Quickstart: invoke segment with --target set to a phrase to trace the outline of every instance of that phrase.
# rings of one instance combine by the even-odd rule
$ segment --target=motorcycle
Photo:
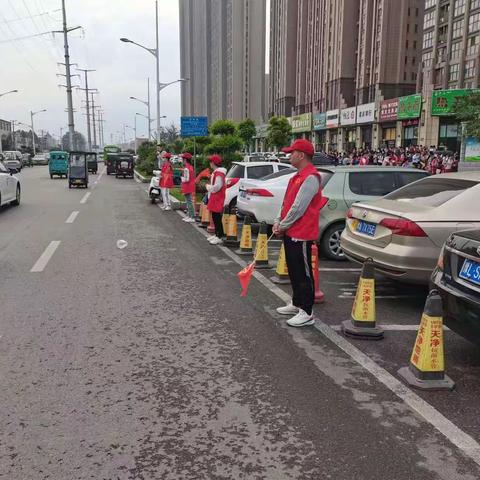
[[[159,184],[160,180],[160,175],[161,171],[155,170],[153,172],[153,176],[151,179],[149,189],[149,197],[152,204],[155,204],[157,200],[161,198],[161,192]]]

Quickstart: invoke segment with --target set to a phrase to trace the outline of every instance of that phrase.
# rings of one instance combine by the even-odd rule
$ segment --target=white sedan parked
[[[237,202],[237,198],[239,191],[239,181],[246,179],[251,179],[255,180],[292,167],[288,164],[271,162],[234,162],[231,167],[226,176],[226,197],[224,205],[232,208],[236,206]]]
[[[20,205],[20,195],[21,191],[20,182],[16,177],[12,175],[2,162],[0,162],[0,206],[11,203],[15,205]]]

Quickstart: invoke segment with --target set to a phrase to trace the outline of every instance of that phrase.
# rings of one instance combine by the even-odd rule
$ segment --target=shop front
[[[336,109],[334,110],[330,110],[326,112],[326,124],[327,132],[326,149],[327,153],[334,152],[338,150],[339,146],[339,131],[338,131],[340,115],[340,109]]]
[[[356,122],[359,127],[358,131],[361,137],[358,139],[357,146],[363,149],[368,149],[372,148],[373,124],[375,120],[375,102],[371,103],[357,106]]]
[[[310,140],[312,132],[312,113],[307,113],[294,116],[289,119],[292,127],[292,133],[295,139],[302,138]]]
[[[455,118],[455,105],[458,98],[468,96],[472,90],[444,90],[434,91],[432,95],[432,102],[431,115],[439,117],[438,146],[440,149],[444,149],[455,152],[460,152],[461,146],[461,124]]]
[[[395,148],[396,144],[396,124],[398,112],[399,98],[395,98],[393,99],[385,100],[380,103],[379,114],[379,118],[378,120],[381,127],[381,135],[380,148]]]
[[[342,150],[346,153],[350,152],[356,148],[357,134],[355,125],[356,121],[356,107],[349,107],[351,108],[342,109],[340,115],[340,124],[342,128],[343,132],[343,143]]]
[[[402,121],[402,138],[401,147],[407,147],[418,144],[419,132],[419,119],[421,115],[422,107],[422,97],[420,93],[402,97],[398,98],[398,107],[397,118]]]
[[[317,113],[313,115],[313,126],[314,136],[313,141],[316,151],[326,151],[326,113]]]

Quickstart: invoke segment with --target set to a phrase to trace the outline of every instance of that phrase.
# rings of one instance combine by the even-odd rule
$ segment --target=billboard
[[[181,136],[185,137],[208,136],[208,117],[200,116],[192,116],[188,117],[181,117]]]
[[[409,96],[400,97],[398,100],[398,111],[397,116],[398,120],[411,119],[420,117],[421,113],[422,105],[422,98],[421,94],[407,95]]]
[[[341,126],[354,125],[356,121],[356,107],[352,107],[344,109],[341,110],[340,118],[340,122]]]
[[[312,113],[299,114],[301,115],[292,116],[290,121],[292,128],[292,133],[311,132],[312,128]]]
[[[453,114],[455,110],[455,106],[458,99],[466,96],[473,92],[473,90],[451,89],[453,90],[440,90],[432,92],[432,103],[431,112],[432,116],[436,116],[449,115]]]
[[[356,122],[357,124],[368,123],[373,123],[375,120],[375,102],[370,103],[357,106],[357,111]]]
[[[330,110],[326,112],[326,125],[327,129],[330,128],[337,128],[339,125],[339,120],[340,112],[339,108],[334,110]]]
[[[467,137],[465,140],[465,161],[474,162],[480,162],[480,143],[478,139],[471,137]]]
[[[387,122],[396,121],[397,119],[399,101],[398,97],[393,99],[385,100],[380,103],[379,116],[379,122]]]
[[[313,115],[313,129],[316,130],[323,130],[327,128],[326,123],[326,113],[318,113]]]

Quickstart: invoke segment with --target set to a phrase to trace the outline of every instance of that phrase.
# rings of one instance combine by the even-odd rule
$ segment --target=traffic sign
[[[185,137],[208,136],[208,117],[200,116],[193,116],[189,117],[181,117],[181,136]]]

